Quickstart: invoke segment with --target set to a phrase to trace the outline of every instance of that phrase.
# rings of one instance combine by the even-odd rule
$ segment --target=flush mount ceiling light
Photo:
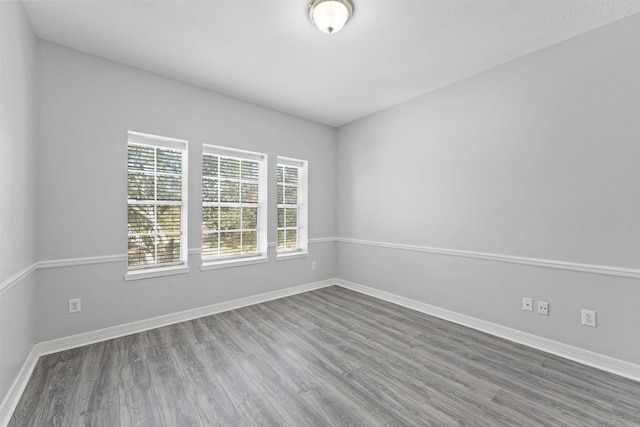
[[[322,31],[329,34],[337,32],[343,27],[353,14],[353,6],[351,0],[313,0],[309,6],[309,16],[311,21]]]

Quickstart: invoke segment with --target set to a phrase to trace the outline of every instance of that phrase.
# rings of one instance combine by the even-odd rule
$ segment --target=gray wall
[[[201,152],[203,142],[267,153],[269,157],[269,242],[276,242],[275,168],[277,155],[309,160],[309,239],[335,236],[335,132],[332,128],[243,102],[192,86],[46,42],[40,42],[40,122],[41,140],[38,183],[39,217],[39,260],[46,261],[126,254],[126,135],[131,130],[189,140],[189,249],[200,248]],[[270,263],[245,267],[200,272],[198,254],[190,256],[191,273],[129,282],[124,281],[125,261],[41,269],[39,273],[38,309],[38,341],[47,340],[210,304],[335,277],[335,243],[312,243],[309,258],[276,261],[274,247],[269,249]],[[67,314],[67,299],[82,297],[83,312],[72,315]],[[319,269],[311,270],[311,261],[316,261]]]
[[[353,239],[636,269],[640,267],[640,49],[640,16],[634,16],[524,57],[338,129],[338,236]],[[338,277],[634,363],[640,363],[639,318],[635,314],[640,295],[639,280],[362,245],[354,242],[340,242],[338,252]],[[520,310],[522,296],[551,302],[551,316],[547,318]],[[580,307],[598,311],[599,327],[595,329],[580,325]]]
[[[0,2],[0,401],[3,399],[36,340],[35,323],[35,274],[31,273],[18,280],[11,280],[35,263],[35,223],[36,203],[35,198],[36,172],[36,99],[35,78],[36,66],[35,37],[26,18],[22,4],[17,2]]]

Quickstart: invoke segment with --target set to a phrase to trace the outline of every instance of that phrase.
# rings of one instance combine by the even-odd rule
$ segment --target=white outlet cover
[[[522,306],[523,310],[529,311],[533,311],[533,300],[530,298],[523,297],[522,302]]]
[[[581,313],[582,321],[582,325],[584,325],[592,327],[597,327],[597,315],[595,311],[590,310],[582,309]]]
[[[81,299],[79,298],[75,298],[73,299],[69,299],[68,301],[68,305],[69,313],[76,313],[81,311],[82,310],[81,303]]]
[[[549,314],[549,303],[547,302],[542,301],[538,301],[538,305],[537,310],[538,314],[546,316],[550,315]]]

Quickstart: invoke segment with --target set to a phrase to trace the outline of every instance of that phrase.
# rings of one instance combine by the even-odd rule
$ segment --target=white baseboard
[[[251,296],[179,312],[97,330],[43,342],[37,344],[39,355],[44,355],[116,338],[148,330],[231,310],[293,295],[337,284],[335,279],[329,279]]]
[[[0,426],[7,426],[32,373],[35,367],[39,357],[37,346],[34,346],[31,350],[21,368],[18,374],[4,399],[0,405]]]
[[[57,352],[181,322],[293,295],[334,285],[340,286],[462,325],[568,359],[631,379],[640,381],[640,365],[635,364],[534,335],[414,300],[366,286],[336,278],[287,288],[184,311],[161,316],[53,340],[36,344],[36,356]]]
[[[580,363],[622,376],[640,382],[640,365],[638,365],[544,338],[513,329],[435,306],[341,279],[335,279],[334,282],[339,286],[427,314],[458,324],[465,326],[502,338]]]

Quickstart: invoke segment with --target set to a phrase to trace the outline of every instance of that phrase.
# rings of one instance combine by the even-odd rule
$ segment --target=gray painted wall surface
[[[36,85],[36,61],[35,38],[20,2],[0,2],[0,284],[35,263],[35,225],[36,203],[35,195],[36,175]],[[0,401],[2,401],[35,342],[35,275],[31,273],[10,289],[0,290]]]
[[[276,242],[276,164],[278,155],[309,160],[309,238],[331,237],[335,235],[335,130],[329,127],[263,108],[50,43],[40,42],[40,120],[41,140],[38,197],[41,208],[39,218],[39,260],[46,260],[126,254],[126,137],[129,130],[189,140],[189,248],[200,247],[201,201],[201,150],[204,143],[262,152],[268,154],[269,172],[268,241]],[[44,269],[39,272],[38,312],[38,340],[46,340],[202,306],[333,277],[335,273],[334,243],[317,243],[310,245],[310,258],[276,261],[273,249],[269,264],[200,272],[198,256],[190,256],[191,273],[124,283],[125,263]],[[67,299],[82,297],[83,312],[72,315],[67,314]],[[311,271],[311,263],[316,260],[319,269]]]
[[[340,237],[590,264],[640,268],[640,44],[640,16],[634,16],[543,50],[338,129],[338,233]],[[632,303],[640,301],[640,281],[484,261],[338,243],[338,277],[635,363],[640,363],[640,343],[636,338],[640,323]],[[551,302],[551,316],[547,318],[520,310],[522,296]],[[580,308],[597,309],[599,325],[596,329],[580,326]]]

